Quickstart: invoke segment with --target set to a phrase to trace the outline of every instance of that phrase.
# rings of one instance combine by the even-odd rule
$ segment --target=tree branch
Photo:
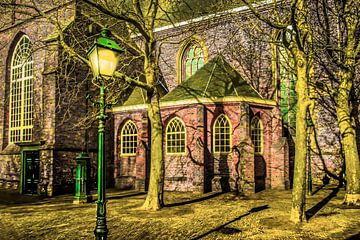
[[[266,16],[260,13],[258,9],[254,7],[254,5],[248,0],[242,0],[243,3],[247,5],[253,14],[260,20],[264,22],[270,26],[277,29],[285,29],[287,26],[287,24],[283,24],[279,22],[275,22]]]
[[[101,5],[94,2],[90,0],[81,0],[84,2],[97,9],[103,13],[116,19],[121,20],[122,20],[131,24],[135,27],[146,40],[149,40],[150,38],[148,34],[144,28],[137,20],[125,15],[126,14],[118,14],[109,10]]]

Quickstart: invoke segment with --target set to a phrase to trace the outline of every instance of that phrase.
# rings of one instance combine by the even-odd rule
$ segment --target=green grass
[[[343,189],[310,218],[308,222],[301,225],[294,225],[289,222],[289,212],[291,205],[291,191],[269,190],[241,199],[232,193],[220,194],[212,193],[206,194],[169,192],[165,192],[166,207],[156,212],[148,212],[139,209],[145,198],[144,194],[134,196],[133,192],[120,192],[112,191],[109,195],[107,216],[109,232],[109,239],[230,239],[343,239],[360,233],[360,208],[348,208],[341,204],[344,193]],[[96,206],[95,202],[77,205],[72,204],[72,196],[63,196],[50,199],[34,199],[33,203],[27,200],[22,203],[21,199],[1,201],[5,195],[0,194],[0,239],[37,239],[93,239],[93,230],[95,226]],[[307,199],[307,210],[311,209],[332,193],[333,189],[327,187]]]

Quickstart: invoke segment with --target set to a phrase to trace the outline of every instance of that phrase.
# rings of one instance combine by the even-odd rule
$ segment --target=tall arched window
[[[33,70],[32,47],[30,40],[27,36],[23,36],[19,41],[16,46],[12,57],[11,66],[10,93],[10,105],[9,128],[9,137],[10,142],[24,142],[32,140],[33,124]]]
[[[231,135],[231,131],[232,131],[230,122],[226,115],[222,114],[216,119],[216,120],[213,127],[213,138],[214,152],[217,153],[229,153],[231,150],[231,140],[232,136]]]
[[[167,124],[166,131],[166,147],[167,153],[174,154],[185,153],[186,139],[186,131],[184,123],[183,123],[179,118],[175,117]]]
[[[128,120],[124,125],[121,132],[121,155],[128,156],[132,156],[136,155],[137,144],[138,140],[138,133],[137,128],[134,122],[130,120]]]
[[[295,89],[296,84],[297,80],[295,73],[295,63],[291,55],[290,51],[283,47],[279,46],[277,49],[277,65],[279,69],[280,83],[280,108],[282,113],[284,125],[288,127],[291,134],[295,134],[296,116],[296,107],[297,97]],[[281,35],[283,37],[290,41],[293,31],[291,27],[289,27],[285,34]]]
[[[201,46],[197,43],[195,42],[190,43],[183,53],[182,60],[181,68],[182,74],[181,81],[183,81],[190,77],[192,75],[199,69],[204,65],[204,52]]]
[[[254,153],[257,154],[262,154],[263,146],[263,129],[262,124],[260,119],[257,116],[253,118],[251,122],[251,136],[252,142],[254,145]]]

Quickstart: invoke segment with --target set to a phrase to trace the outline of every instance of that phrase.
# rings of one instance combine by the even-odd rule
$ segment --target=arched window
[[[257,154],[262,154],[263,146],[263,129],[262,124],[260,119],[257,116],[253,118],[251,122],[251,136],[252,142],[254,145],[254,153]]]
[[[32,47],[30,40],[27,36],[23,36],[19,41],[16,46],[12,57],[11,66],[10,91],[10,100],[9,133],[10,142],[24,142],[32,140],[33,126],[33,70]]]
[[[138,133],[137,128],[134,122],[130,120],[128,120],[124,125],[121,132],[121,155],[129,156],[133,156],[136,155]]]
[[[280,107],[282,114],[284,124],[289,128],[291,134],[295,134],[296,116],[296,107],[297,97],[295,89],[297,80],[295,73],[295,63],[291,54],[289,50],[281,46],[277,46],[277,65],[279,69],[278,71],[280,79]],[[279,35],[279,39],[282,38],[288,42],[292,40],[292,36],[294,33],[294,31],[290,25],[286,31]]]
[[[186,139],[186,132],[184,123],[179,119],[180,118],[174,117],[168,124],[166,128],[166,147],[167,153],[168,153],[172,154],[185,153]]]
[[[214,152],[217,153],[229,153],[231,150],[231,125],[229,119],[223,114],[221,114],[216,120],[213,127],[213,138]]]
[[[190,77],[192,75],[199,69],[204,65],[204,52],[202,48],[198,43],[194,42],[190,43],[183,53],[182,59],[181,70],[182,74],[181,81],[183,81]]]
[[[297,98],[295,89],[296,83],[296,77],[294,71],[294,62],[291,57],[289,52],[284,48],[280,47],[278,50],[279,62],[280,84],[280,107],[283,117],[284,122],[290,129],[295,130],[296,118],[296,106]]]

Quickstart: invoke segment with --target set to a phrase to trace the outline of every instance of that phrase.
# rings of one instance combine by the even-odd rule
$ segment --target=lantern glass
[[[95,45],[88,55],[89,59],[91,63],[92,69],[95,77],[101,76],[104,77],[112,77],[116,69],[119,59],[120,53],[111,49],[102,47],[98,45]]]

